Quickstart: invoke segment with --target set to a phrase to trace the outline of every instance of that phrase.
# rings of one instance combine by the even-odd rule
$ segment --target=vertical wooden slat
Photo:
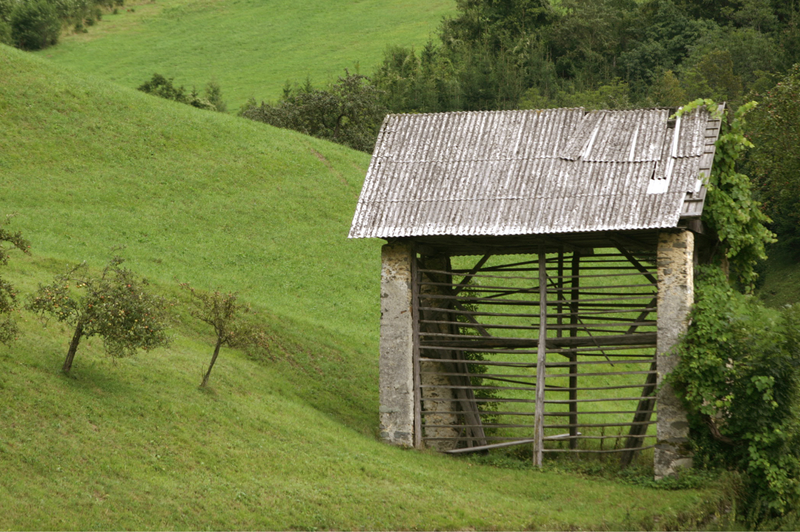
[[[413,261],[411,261],[412,271],[412,289],[413,355],[414,404],[414,447],[418,449],[422,449],[421,408],[421,388],[420,365],[420,317],[419,302],[420,268],[416,256],[416,252],[412,250]]]
[[[562,317],[564,303],[563,302],[565,298],[564,295],[564,246],[559,246],[557,267],[558,277],[556,285],[557,291],[557,325],[559,326],[557,329],[557,337],[562,337],[563,331],[560,326],[563,325],[563,315]]]
[[[571,267],[572,285],[570,310],[571,314],[570,319],[570,337],[576,337],[579,320],[578,311],[578,300],[580,293],[580,282],[579,278],[580,270],[580,252],[576,251],[573,254]],[[569,386],[570,390],[569,395],[570,402],[569,407],[570,414],[569,418],[571,426],[578,424],[577,411],[577,394],[578,378],[577,376],[578,368],[577,364],[571,364],[569,368]],[[570,449],[576,449],[578,441],[576,437],[577,435],[577,427],[573,426],[569,430],[570,436],[569,445]],[[568,354],[570,362],[577,362],[577,352],[573,351]]]
[[[546,349],[547,329],[547,285],[546,256],[544,246],[540,245],[538,250],[539,270],[539,292],[540,314],[537,366],[536,401],[535,405],[534,466],[542,467],[544,430],[543,423],[545,388]]]

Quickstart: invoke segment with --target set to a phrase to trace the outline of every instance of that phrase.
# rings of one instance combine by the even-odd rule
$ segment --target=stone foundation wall
[[[380,437],[386,443],[407,447],[414,446],[414,404],[412,286],[411,267],[414,256],[412,245],[404,242],[393,242],[382,246],[380,346],[379,372],[380,376]]]
[[[659,234],[657,265],[658,269],[658,309],[657,318],[658,328],[657,351],[658,390],[657,401],[657,442],[654,455],[654,469],[656,480],[674,474],[678,468],[692,467],[692,458],[688,443],[689,426],[683,406],[671,386],[663,380],[678,364],[678,357],[671,354],[671,349],[687,330],[689,313],[694,300],[693,273],[694,237],[690,231],[665,232]]]

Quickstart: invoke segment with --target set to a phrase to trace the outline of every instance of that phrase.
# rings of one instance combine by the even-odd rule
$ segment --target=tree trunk
[[[213,355],[208,369],[205,375],[202,380],[201,387],[205,387],[207,385],[210,375],[210,374],[218,356],[222,343],[222,337],[220,336],[217,341]]]
[[[63,372],[67,373],[70,371],[79,343],[83,334],[83,324],[79,321],[76,326],[76,328],[72,339],[69,348],[62,370]]]

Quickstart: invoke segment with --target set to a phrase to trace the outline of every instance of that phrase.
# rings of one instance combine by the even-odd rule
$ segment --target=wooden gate
[[[635,450],[654,446],[654,424],[656,371],[655,360],[657,287],[655,253],[632,253],[620,245],[616,249],[590,250],[540,247],[529,255],[468,257],[418,256],[413,277],[413,304],[415,315],[415,444],[453,453],[466,452],[529,443],[533,445],[535,463],[540,466],[543,452],[596,453],[627,452],[623,459],[629,461]]]

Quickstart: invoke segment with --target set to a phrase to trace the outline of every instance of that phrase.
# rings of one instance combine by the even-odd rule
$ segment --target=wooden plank
[[[453,309],[442,309],[435,307],[430,307],[420,306],[420,311],[432,310],[452,314],[491,317],[503,317],[538,318],[540,314],[512,313],[494,313],[479,311],[465,311]],[[639,306],[637,307],[623,307],[623,309],[617,310],[610,308],[603,310],[579,313],[580,319],[614,319],[611,317],[602,317],[607,314],[622,313],[628,314],[637,310],[635,309],[647,310],[651,312],[657,311],[655,307],[645,307]],[[563,313],[564,317],[572,313]]]
[[[624,449],[598,450],[588,449],[548,449],[544,452],[553,453],[561,452],[584,453],[595,453],[599,454],[610,453],[624,452],[626,450]],[[642,449],[650,449],[655,447],[656,445],[654,444],[646,447],[642,447]]]
[[[513,338],[509,337],[472,337],[475,339],[451,340],[427,340],[421,343],[423,348],[432,348],[441,347],[451,349],[464,349],[470,351],[480,351],[484,349],[517,347],[522,348],[540,348],[545,349],[551,346],[553,349],[574,347],[627,346],[639,345],[644,346],[656,345],[657,333],[643,333],[586,337],[577,337],[547,338],[540,333],[538,339]],[[422,336],[437,338],[436,333],[421,333]],[[543,318],[542,328],[546,328],[546,315],[543,311]],[[546,302],[541,308],[546,310]]]
[[[534,466],[542,468],[544,431],[543,426],[543,418],[545,399],[545,385],[547,330],[547,273],[545,267],[545,247],[541,244],[538,250],[539,270],[540,328],[538,342],[536,401],[534,422],[535,426],[534,443]]]
[[[621,244],[617,244],[617,248],[635,268],[641,272],[653,285],[657,286],[658,282],[656,277],[650,273],[650,271],[643,265],[630,253]]]
[[[467,287],[474,276],[488,260],[492,255],[487,254],[482,257],[469,273],[465,276],[459,284],[459,288],[454,291],[454,295],[458,295],[463,289]]]
[[[538,326],[496,324],[476,323],[467,323],[454,321],[420,320],[421,324],[453,324],[463,328],[497,329],[520,330],[538,330]],[[638,327],[653,326],[657,326],[657,320],[652,320],[636,321],[633,319],[617,318],[618,321],[601,323],[594,323],[588,324],[594,327],[627,327],[634,326]],[[559,326],[550,324],[547,328],[552,329],[558,328],[562,330],[567,329],[574,328],[574,325],[566,324]]]
[[[579,423],[574,425],[570,423],[571,424],[546,424],[544,428],[558,428],[562,429],[574,427],[599,428],[600,427],[628,427],[633,425],[630,423],[598,423],[594,424],[590,423]],[[642,425],[652,425],[656,423],[655,421],[648,421]]]
[[[412,262],[412,309],[413,315],[412,319],[413,327],[413,369],[414,403],[414,447],[418,449],[422,449],[421,404],[420,348],[420,322],[421,318],[419,300],[420,276],[420,271],[418,262],[416,258],[416,252],[412,252],[414,259]]]

